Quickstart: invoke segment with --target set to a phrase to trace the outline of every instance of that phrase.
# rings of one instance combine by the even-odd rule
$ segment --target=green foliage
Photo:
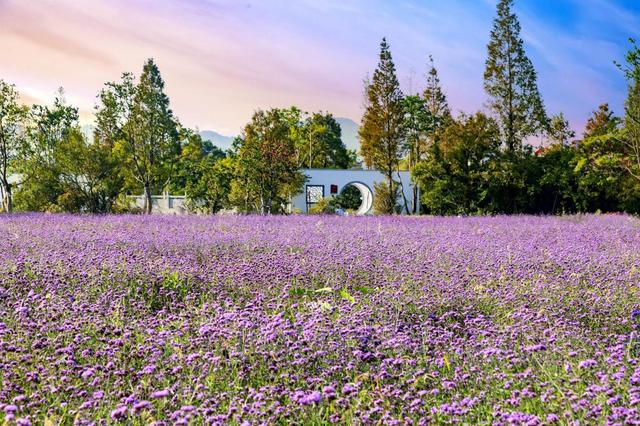
[[[427,76],[427,83],[422,96],[426,104],[428,110],[432,117],[435,121],[436,127],[440,127],[446,123],[451,118],[451,114],[447,99],[441,86],[438,70],[436,68],[431,54],[429,57],[430,67]]]
[[[334,202],[335,206],[342,209],[346,211],[355,211],[361,206],[362,202],[362,195],[359,189],[353,185],[349,185],[343,188],[342,192],[334,197]]]
[[[119,163],[112,153],[108,146],[97,143],[89,143],[84,136],[78,129],[74,129],[62,140],[55,153],[55,160],[59,173],[58,178],[62,192],[57,198],[56,203],[63,211],[101,213],[110,212],[123,187],[123,179],[119,171]]]
[[[309,214],[315,215],[322,214],[331,214],[335,213],[335,207],[332,203],[332,197],[324,197],[308,209]]]
[[[271,109],[267,111],[259,111],[254,114],[250,123],[245,126],[242,138],[238,140],[235,168],[235,176],[231,186],[230,200],[241,212],[260,212],[264,214],[283,212],[291,196],[300,192],[304,183],[304,176],[297,168],[295,143],[296,121],[290,118],[297,114],[296,110]]]
[[[498,154],[500,143],[499,130],[494,120],[481,113],[470,116],[461,115],[457,120],[451,120],[450,124],[439,132],[438,141],[431,146],[429,158],[414,169],[414,176],[423,189],[422,201],[428,212],[439,214],[475,214],[488,207],[487,195],[490,189],[490,174],[495,167],[495,161]]]
[[[202,175],[200,179],[192,184],[188,184],[186,190],[187,198],[192,210],[210,213],[216,213],[223,209],[232,207],[229,199],[231,191],[231,183],[234,177],[235,163],[235,158],[229,157],[215,161],[212,165],[210,160],[201,162],[201,169]]]
[[[309,209],[309,214],[335,214],[339,209],[348,213],[356,211],[362,205],[362,195],[359,189],[352,185],[348,185],[341,193],[334,196],[326,197],[321,200]]]
[[[620,196],[625,177],[620,166],[620,160],[623,155],[625,147],[622,141],[622,136],[619,132],[602,136],[596,136],[584,139],[577,145],[575,158],[572,164],[577,181],[576,200],[576,207],[578,211],[591,212],[598,210],[605,212],[618,211],[622,205]]]
[[[400,188],[397,182],[394,181],[391,186],[386,182],[374,183],[374,191],[373,210],[375,214],[382,215],[386,215],[399,213],[402,209],[398,203]]]
[[[513,0],[500,0],[497,6],[497,13],[491,33],[484,75],[484,88],[490,98],[489,106],[494,113],[498,121],[504,141],[508,150],[513,151],[521,148],[523,142],[527,137],[547,130],[548,125],[543,103],[537,85],[537,76],[532,63],[525,53],[523,41],[520,37],[521,27],[516,15],[512,11]]]
[[[302,122],[298,121],[293,123],[296,137],[296,148],[297,162],[300,167],[317,168],[327,168],[346,169],[355,165],[356,157],[355,152],[349,151],[346,147],[341,138],[341,128],[339,124],[331,114],[318,112],[311,115]]]
[[[29,116],[29,124],[27,128],[26,142],[21,149],[20,158],[16,170],[21,176],[20,187],[15,196],[15,204],[17,209],[31,211],[56,211],[61,209],[57,204],[58,198],[65,192],[60,178],[61,166],[57,161],[58,153],[63,149],[62,145],[78,127],[78,112],[77,108],[67,105],[61,88],[51,107],[37,105],[32,107]]]
[[[176,162],[173,174],[169,185],[171,193],[191,192],[203,178],[204,174],[216,164],[220,160],[226,157],[226,154],[220,149],[213,145],[210,141],[206,141],[196,132],[192,130],[182,128],[180,138],[182,141],[180,154]]]
[[[13,203],[12,197],[13,187],[13,183],[10,179],[10,174],[14,171],[19,152],[24,145],[26,122],[28,115],[28,108],[19,104],[19,93],[15,90],[15,86],[0,79],[0,190],[2,197],[0,200],[0,211],[12,212]]]
[[[199,134],[188,129],[182,129],[181,137],[183,141],[180,156],[176,164],[170,187],[172,192],[177,193],[184,192],[189,210],[193,212],[216,213],[222,209],[229,207],[229,199],[230,186],[233,176],[234,164],[232,158],[227,158],[225,153],[210,142],[203,140]]]
[[[536,204],[538,211],[546,213],[570,213],[579,211],[578,206],[578,177],[574,171],[574,165],[576,161],[577,151],[574,146],[557,143],[545,149],[540,157],[529,159],[537,163],[540,168],[540,173],[539,184],[540,188]]]
[[[177,121],[174,117],[169,105],[169,99],[164,92],[164,82],[154,61],[150,58],[145,64],[139,82],[135,85],[133,74],[124,73],[120,83],[108,83],[99,95],[99,103],[96,113],[98,126],[97,137],[112,147],[122,163],[128,191],[143,190],[145,195],[145,211],[150,214],[152,209],[151,196],[153,192],[159,192],[168,186],[174,171],[174,167],[180,153],[180,141]]]
[[[583,136],[585,139],[590,137],[601,136],[612,133],[617,130],[620,124],[620,119],[614,115],[614,112],[610,110],[608,104],[604,103],[599,106],[598,110],[593,112],[592,116],[588,119]]]
[[[561,113],[552,117],[549,124],[549,137],[550,141],[560,144],[568,144],[571,139],[575,137],[575,132],[571,129],[568,121],[565,117],[563,113]]]
[[[628,82],[627,98],[625,102],[625,114],[624,118],[625,132],[624,137],[622,140],[625,146],[625,155],[620,164],[629,175],[636,180],[636,184],[640,186],[640,47],[637,46],[635,40],[631,39],[632,47],[627,53],[625,57],[626,61],[626,67],[622,67]]]

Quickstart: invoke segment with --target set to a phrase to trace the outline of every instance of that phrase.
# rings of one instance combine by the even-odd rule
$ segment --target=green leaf
[[[342,298],[347,300],[351,303],[355,303],[355,298],[345,289],[341,289],[339,294]]]

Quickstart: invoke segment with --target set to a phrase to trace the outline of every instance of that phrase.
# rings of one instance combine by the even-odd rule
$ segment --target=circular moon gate
[[[355,215],[365,215],[370,212],[373,204],[373,194],[370,188],[366,185],[362,183],[358,182],[351,182],[343,186],[341,193],[344,193],[346,189],[352,186],[359,190],[361,195],[361,202],[360,206],[356,209]]]

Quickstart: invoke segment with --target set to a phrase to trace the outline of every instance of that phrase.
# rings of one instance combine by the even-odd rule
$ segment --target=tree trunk
[[[270,215],[271,213],[271,207],[272,201],[270,197],[263,197],[262,200],[262,214],[265,215]]]
[[[398,186],[402,195],[402,198],[404,203],[404,207],[406,214],[411,214],[409,208],[407,199],[405,195],[404,188],[404,187],[400,173],[399,169],[397,172],[399,181],[399,185]],[[414,188],[414,194],[415,192],[415,186]],[[417,199],[417,193],[416,195],[415,193],[416,197]],[[415,205],[415,200],[414,202],[414,207]]]
[[[4,209],[7,213],[11,213],[13,209],[12,202],[12,185],[6,182],[2,182],[3,201],[2,205]]]
[[[412,211],[411,213],[412,215],[416,215],[417,214],[418,194],[418,188],[416,183],[414,183],[414,185],[412,189],[413,191],[412,207]]]
[[[389,199],[390,203],[389,206],[391,210],[389,213],[391,214],[395,213],[395,208],[397,200],[395,197],[395,189],[393,183],[394,183],[393,178],[392,171],[388,176],[388,183]]]
[[[153,205],[152,204],[152,196],[150,188],[150,183],[146,182],[144,186],[144,190],[145,202],[144,210],[145,214],[151,214]]]

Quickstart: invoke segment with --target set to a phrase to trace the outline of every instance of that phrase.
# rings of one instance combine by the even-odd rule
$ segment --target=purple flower
[[[81,376],[83,377],[81,378],[87,379],[93,376],[94,372],[94,370],[92,369],[88,369],[84,371]]]
[[[356,391],[357,391],[357,387],[355,385],[348,383],[342,387],[342,391],[340,391],[344,394],[348,394],[347,395]]]
[[[149,408],[151,407],[151,403],[148,401],[143,401],[136,402],[133,407],[135,413]]]
[[[332,386],[328,385],[328,386],[323,387],[323,391],[324,396],[330,399],[333,398],[335,398],[336,394],[336,389]]]
[[[151,396],[153,397],[151,398],[157,399],[164,398],[170,395],[170,394],[169,390],[168,390],[164,389],[166,390],[161,390],[153,392]]]
[[[301,396],[298,400],[298,403],[302,405],[309,405],[318,403],[321,401],[322,397],[321,393],[317,391],[312,391],[311,393],[305,394]]]
[[[121,405],[115,409],[110,413],[110,417],[114,420],[118,420],[122,419],[127,416],[126,415],[128,410],[127,406],[123,405]]]
[[[592,359],[588,359],[586,360],[580,361],[578,367],[581,369],[586,369],[597,365],[597,361],[596,361]]]
[[[18,407],[15,405],[12,404],[4,406],[4,409],[3,409],[5,413],[14,413],[18,411]]]

